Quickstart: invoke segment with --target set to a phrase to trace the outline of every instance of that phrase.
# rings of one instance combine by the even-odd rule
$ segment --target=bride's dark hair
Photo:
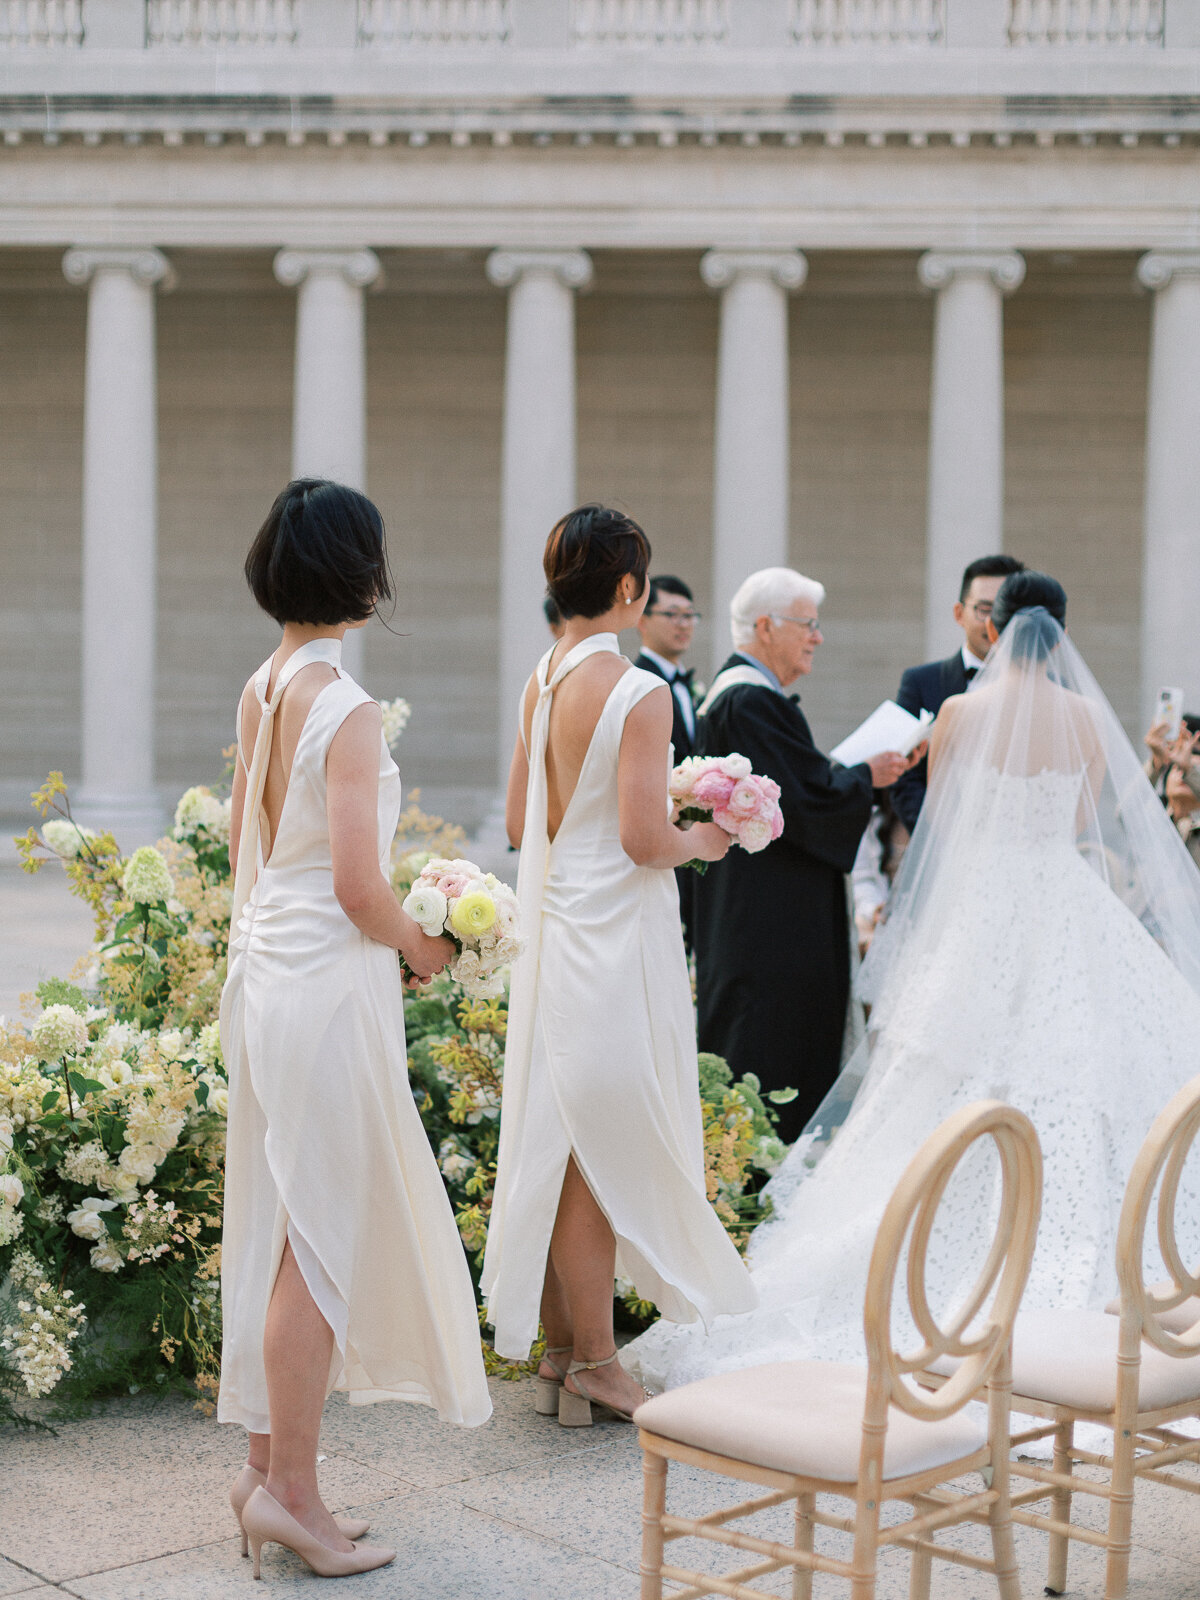
[[[1066,592],[1058,581],[1041,572],[1026,570],[1009,575],[1002,584],[993,603],[991,620],[998,632],[1002,634],[1014,617],[1023,612],[1039,610],[1046,613],[1059,627],[1036,627],[1024,630],[1022,638],[1014,643],[1014,656],[1034,659],[1040,661],[1047,659],[1059,640],[1058,628],[1065,628],[1067,603]]]

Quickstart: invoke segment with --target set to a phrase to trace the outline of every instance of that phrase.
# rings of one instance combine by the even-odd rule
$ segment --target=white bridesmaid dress
[[[326,759],[332,740],[348,714],[371,699],[340,667],[341,641],[320,638],[289,656],[268,699],[271,660],[254,679],[262,716],[252,756],[238,743],[249,778],[235,886],[229,973],[221,1001],[221,1039],[230,1082],[222,1270],[223,1349],[218,1418],[257,1432],[271,1431],[262,1351],[265,1316],[286,1238],[290,1240],[305,1282],[336,1337],[328,1388],[347,1390],[352,1404],[395,1398],[432,1405],[443,1420],[477,1426],[490,1415],[473,1288],[452,1212],[409,1086],[401,975],[395,950],[370,939],[350,921],[335,898],[326,805]],[[286,686],[301,668],[319,660],[332,665],[339,676],[317,694],[300,733],[274,842],[261,807],[274,717]],[[378,806],[380,870],[385,876],[401,802],[400,776],[381,737]]]
[[[670,1321],[687,1322],[752,1309],[757,1299],[750,1277],[706,1195],[694,1016],[673,871],[636,866],[621,846],[618,806],[618,760],[626,716],[662,679],[631,666],[615,684],[601,714],[556,838],[548,841],[545,757],[551,699],[567,674],[597,651],[619,654],[616,634],[593,635],[566,653],[548,682],[549,652],[536,669],[539,694],[530,732],[528,797],[517,889],[528,946],[513,970],[497,1177],[482,1283],[498,1354],[524,1360],[536,1336],[548,1250],[568,1160],[571,1154],[617,1236],[617,1270]]]

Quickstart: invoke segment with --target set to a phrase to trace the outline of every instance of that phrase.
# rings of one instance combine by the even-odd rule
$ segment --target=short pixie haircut
[[[731,639],[735,649],[743,649],[754,642],[756,635],[756,623],[759,617],[777,615],[785,612],[786,607],[798,601],[805,601],[818,608],[824,603],[826,592],[823,585],[790,568],[776,567],[761,570],[750,575],[737,590],[730,604]]]
[[[330,626],[367,619],[381,599],[392,598],[384,522],[376,506],[361,492],[329,480],[304,478],[291,481],[275,500],[247,555],[244,571],[257,604],[277,622]]]
[[[579,616],[591,619],[602,615],[614,605],[620,579],[628,574],[639,580],[639,594],[644,590],[651,552],[649,543],[641,527],[624,513],[595,504],[582,506],[559,521],[550,534],[544,554],[544,569],[550,595],[564,618]]]

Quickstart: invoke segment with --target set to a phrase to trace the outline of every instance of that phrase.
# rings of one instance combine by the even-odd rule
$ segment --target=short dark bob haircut
[[[614,605],[621,578],[630,574],[639,581],[639,594],[644,590],[651,553],[646,535],[637,523],[623,513],[594,503],[577,509],[557,522],[546,544],[543,564],[550,597],[554,600],[564,618],[579,616],[591,619],[602,615]]]
[[[1067,594],[1059,582],[1046,574],[1026,569],[1012,575],[1004,580],[994,600],[991,619],[998,632],[1002,633],[1015,617],[1023,612],[1039,610],[1048,613],[1054,624],[1042,620],[1042,624],[1029,630],[1014,652],[1016,657],[1042,661],[1048,658],[1061,638],[1060,629],[1066,628]]]
[[[323,478],[295,479],[279,494],[252,544],[244,565],[246,579],[259,606],[278,622],[330,626],[367,619],[381,600],[392,596],[383,519],[375,505],[361,492]]]
[[[996,577],[1005,578],[1026,570],[1023,562],[1012,556],[1000,554],[980,557],[970,563],[964,571],[960,589],[959,603],[965,602],[975,579]]]

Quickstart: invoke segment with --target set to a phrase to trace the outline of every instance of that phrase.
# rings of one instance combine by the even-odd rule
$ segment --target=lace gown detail
[[[605,703],[560,827],[548,841],[545,759],[550,704],[555,688],[588,654],[618,651],[615,634],[587,638],[565,655],[548,681],[549,654],[538,666],[539,697],[530,740],[530,773],[518,888],[527,945],[513,976],[497,1179],[482,1284],[499,1354],[523,1360],[536,1336],[549,1242],[569,1156],[575,1160],[617,1237],[617,1270],[666,1316],[683,1322],[750,1307],[755,1297],[746,1271],[706,1195],[694,1020],[674,873],[634,864],[621,845],[617,779],[624,720],[645,695],[663,687],[661,678],[631,666],[618,680]]]
[[[347,716],[371,698],[344,674],[317,694],[299,736],[275,840],[268,846],[258,783],[269,755],[271,719],[289,679],[302,667],[320,659],[341,670],[338,640],[318,640],[290,656],[268,701],[269,660],[254,683],[264,716],[253,755],[241,751],[250,776],[242,831],[248,843],[237,877],[228,979],[221,1000],[221,1039],[230,1080],[222,1278],[224,1340],[218,1417],[258,1433],[271,1431],[261,1347],[267,1307],[286,1239],[290,1241],[308,1288],[336,1337],[328,1387],[347,1390],[352,1403],[401,1398],[435,1406],[443,1420],[476,1425],[490,1414],[471,1279],[450,1206],[408,1083],[402,983],[395,951],[356,929],[335,898],[326,807],[326,760],[331,742]],[[378,813],[380,870],[385,876],[401,803],[400,776],[381,738]],[[267,859],[253,846],[261,828]]]
[[[862,1304],[870,1253],[884,1206],[913,1152],[946,1116],[962,1105],[990,1096],[1014,1104],[1031,1117],[1045,1152],[1045,1189],[1038,1243],[1024,1305],[1031,1308],[1100,1307],[1116,1290],[1113,1248],[1121,1197],[1135,1154],[1159,1108],[1197,1069],[1200,997],[1075,845],[1083,774],[1045,771],[1032,777],[994,774],[991,806],[972,841],[971,868],[931,910],[941,934],[917,961],[900,954],[872,1020],[872,1061],[850,1115],[814,1170],[805,1141],[795,1147],[770,1187],[776,1214],[752,1236],[749,1258],[761,1305],[749,1316],[721,1319],[707,1336],[658,1324],[631,1347],[645,1378],[673,1385],[716,1371],[797,1357],[862,1360]],[[947,1306],[968,1292],[993,1228],[995,1170],[979,1166],[946,1198],[929,1253],[931,1293]],[[1182,1207],[1184,1257],[1200,1252],[1200,1207]]]

